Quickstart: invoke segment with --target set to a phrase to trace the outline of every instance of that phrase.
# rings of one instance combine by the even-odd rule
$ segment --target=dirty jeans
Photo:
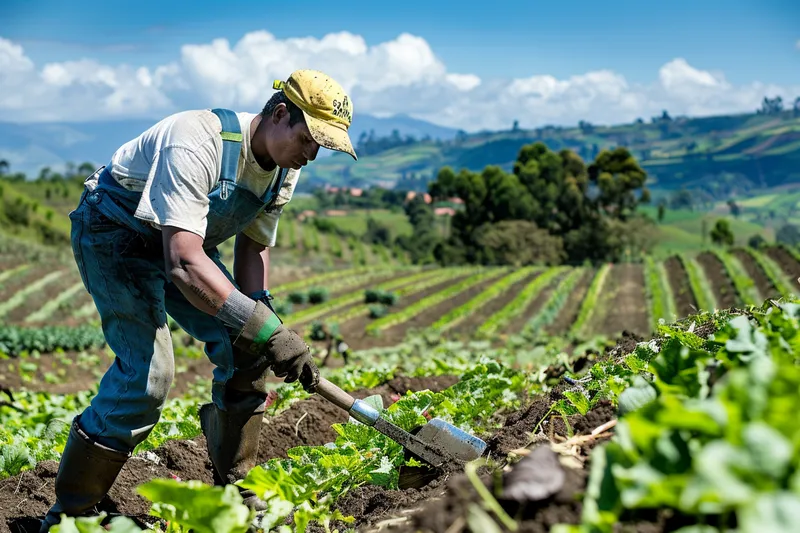
[[[85,190],[77,207],[70,215],[73,253],[83,282],[99,312],[106,341],[116,357],[101,380],[98,393],[79,418],[80,425],[90,438],[115,450],[129,451],[145,440],[159,419],[174,376],[174,363],[171,336],[167,321],[167,313],[190,335],[205,344],[205,353],[214,365],[212,392],[212,400],[221,410],[256,413],[262,411],[266,397],[263,381],[267,368],[265,361],[232,348],[231,331],[218,319],[194,307],[167,277],[161,243],[108,218],[98,208],[98,203],[110,200],[105,192]],[[215,248],[207,253],[231,281],[235,283]]]

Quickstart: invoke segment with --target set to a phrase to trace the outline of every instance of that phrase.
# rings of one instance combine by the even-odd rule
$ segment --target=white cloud
[[[683,58],[676,58],[659,67],[654,65],[654,80],[646,84],[631,83],[621,74],[608,70],[592,71],[561,79],[540,73],[517,79],[483,79],[473,73],[451,72],[422,37],[404,33],[389,41],[368,46],[363,37],[347,32],[331,33],[319,39],[312,37],[277,38],[266,30],[246,34],[236,43],[220,38],[203,44],[184,45],[174,61],[154,68],[101,64],[89,58],[36,66],[16,43],[0,38],[0,113],[7,121],[78,120],[142,116],[156,118],[170,112],[197,107],[224,106],[257,111],[272,93],[273,79],[284,79],[296,68],[325,70],[351,93],[357,121],[360,112],[383,116],[402,113],[470,131],[508,127],[517,119],[524,128],[548,124],[574,124],[583,119],[596,123],[616,123],[649,117],[667,109],[671,114],[706,115],[756,110],[764,96],[782,96],[790,102],[800,93],[800,87],[785,87],[756,82],[739,86],[728,81],[722,73],[699,69]]]

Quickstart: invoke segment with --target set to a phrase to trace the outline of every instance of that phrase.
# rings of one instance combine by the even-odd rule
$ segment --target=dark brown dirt
[[[766,248],[767,255],[775,261],[794,283],[797,283],[798,278],[800,278],[800,263],[790,254],[782,248],[776,246]]]
[[[37,291],[27,296],[23,304],[10,311],[6,317],[6,322],[13,324],[22,324],[25,318],[32,313],[37,311],[50,301],[58,296],[63,291],[81,280],[77,272],[71,272],[64,271],[62,276],[61,276],[49,284],[42,290]]]
[[[479,294],[500,277],[501,273],[497,272],[496,274],[476,285],[465,290],[449,299],[444,301],[439,304],[429,308],[416,315],[406,322],[393,326],[380,333],[381,345],[392,345],[400,343],[405,338],[407,331],[414,329],[423,329],[429,326],[450,310],[460,306],[466,303]]]
[[[366,335],[365,328],[373,319],[366,315],[361,315],[340,324],[340,333],[347,344],[354,349],[359,350],[368,349],[381,346],[389,346],[393,343],[383,337]],[[397,306],[391,312],[398,312],[405,308],[426,297],[436,293],[464,279],[469,274],[465,274],[454,277],[420,291],[403,296]]]
[[[526,324],[545,304],[549,299],[555,289],[567,274],[566,272],[557,276],[533,299],[522,313],[509,322],[504,331],[503,335],[511,335],[520,333],[524,328]]]
[[[157,462],[141,454],[128,461],[108,495],[98,506],[98,511],[106,511],[111,516],[122,513],[144,524],[155,521],[149,514],[149,502],[136,494],[135,487],[157,477],[167,478],[175,476],[183,480],[195,479],[213,484],[204,436],[187,441],[169,441],[153,452]],[[322,445],[333,440],[336,434],[329,428],[332,423],[347,421],[347,414],[316,396],[308,400],[298,402],[275,418],[266,418],[261,434],[258,460],[262,462],[275,457],[285,457],[286,449],[300,445]],[[0,481],[0,533],[25,533],[38,531],[39,520],[54,502],[53,484],[59,467],[56,461],[43,461],[34,470]],[[451,376],[415,378],[398,377],[374,389],[358,391],[352,394],[360,398],[375,394],[383,396],[385,405],[392,403],[392,395],[403,394],[409,390],[442,390],[454,384],[459,378]]]
[[[577,316],[586,293],[596,272],[594,269],[588,269],[578,282],[569,298],[562,308],[554,322],[545,328],[546,332],[551,335],[567,332],[574,322]]]
[[[741,301],[723,264],[711,253],[705,252],[697,255],[697,261],[703,269],[710,284],[713,292],[717,300],[718,309],[725,309],[733,307],[741,303]]]
[[[35,265],[19,274],[14,276],[0,284],[0,302],[5,302],[15,295],[14,294],[23,289],[47,275],[53,270],[49,267],[44,265]],[[13,308],[10,312],[14,312]]]
[[[691,288],[688,276],[682,263],[678,258],[673,256],[666,260],[664,266],[667,272],[675,303],[676,309],[676,313],[680,319],[697,312],[697,303]]]
[[[37,359],[0,359],[0,378],[13,390],[25,389],[35,392],[47,392],[57,394],[71,394],[88,389],[98,382],[112,361],[101,348],[86,351],[100,359],[90,361],[82,361],[79,352],[67,352],[62,355],[56,354],[43,354]],[[214,366],[203,353],[198,359],[175,356],[176,372],[169,395],[172,398],[180,397],[189,391],[190,386],[198,379],[211,380]],[[25,362],[36,363],[37,369],[29,374],[30,379],[24,379],[19,365]],[[270,381],[281,382],[279,378],[270,377]]]
[[[746,251],[737,248],[733,253],[741,262],[745,270],[753,281],[760,296],[761,300],[772,298],[779,298],[781,294],[770,280],[762,269]]]
[[[382,531],[421,532],[470,531],[464,528],[450,529],[457,522],[463,522],[470,504],[482,501],[465,474],[451,474],[440,477],[421,489],[395,490],[389,491],[373,486],[360,488],[341,499],[338,506],[346,516],[353,516],[358,531],[368,532],[377,531],[377,524],[382,524]],[[565,469],[566,478],[564,486],[558,493],[530,508],[521,509],[510,502],[500,502],[517,516],[521,531],[545,531],[556,523],[579,523],[581,507],[578,497],[585,489],[588,473],[587,469]],[[553,424],[547,421],[540,423],[558,394],[538,398],[529,408],[509,417],[504,426],[488,439],[489,454],[502,461],[508,452],[529,445],[530,435],[538,425],[556,441],[567,439],[567,430],[561,418],[552,416]],[[616,416],[611,404],[603,403],[585,416],[576,415],[568,419],[575,435],[585,435]],[[592,441],[582,447],[581,456],[585,460],[589,451],[599,441]],[[490,476],[482,475],[487,487],[491,487]]]
[[[480,309],[465,319],[448,332],[448,337],[464,338],[466,339],[471,338],[477,328],[485,322],[490,317],[502,309],[517,296],[531,281],[539,276],[543,272],[539,271],[531,274],[520,281],[510,286],[507,291],[489,301]]]
[[[644,287],[643,265],[630,263],[613,265],[605,281],[605,286],[601,291],[600,313],[595,313],[594,319],[590,319],[589,331],[595,333],[601,333],[611,337],[618,335],[624,330],[629,330],[641,335],[646,335],[651,333],[647,303]]]

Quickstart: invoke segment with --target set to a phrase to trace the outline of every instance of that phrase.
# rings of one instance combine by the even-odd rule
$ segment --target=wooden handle
[[[319,383],[316,388],[316,392],[329,401],[338,407],[349,412],[355,401],[353,397],[337,386],[324,378],[320,378]]]

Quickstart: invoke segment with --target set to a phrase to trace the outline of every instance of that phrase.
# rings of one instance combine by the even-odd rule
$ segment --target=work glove
[[[235,346],[257,356],[266,358],[267,362],[277,377],[282,377],[287,384],[299,380],[304,389],[308,392],[314,392],[319,381],[320,376],[308,346],[299,335],[285,327],[275,313],[261,301],[257,301],[255,310],[234,342]]]

